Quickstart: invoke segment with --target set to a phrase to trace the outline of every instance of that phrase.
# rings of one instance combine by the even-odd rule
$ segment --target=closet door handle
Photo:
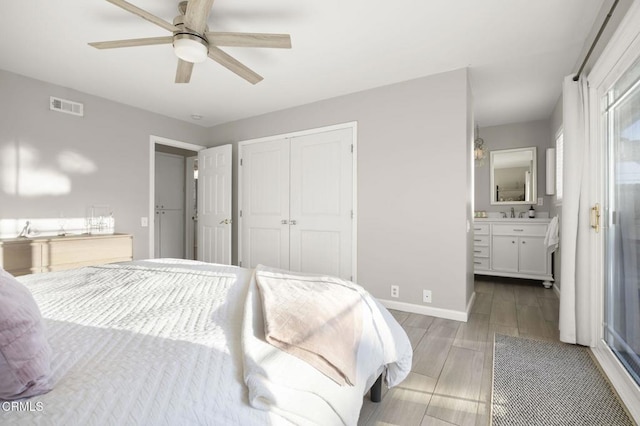
[[[285,225],[289,223],[288,222],[286,219],[282,219],[284,220],[281,220],[281,224]]]
[[[292,225],[296,225],[297,223],[297,221],[295,220],[291,220],[290,223]]]

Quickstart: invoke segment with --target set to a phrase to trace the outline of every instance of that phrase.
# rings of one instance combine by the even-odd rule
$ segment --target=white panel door
[[[197,236],[198,246],[197,258],[202,261],[221,264],[231,264],[232,204],[232,144],[221,146],[198,151],[198,232]]]
[[[267,142],[249,144],[240,146],[241,170],[241,224],[240,228],[241,248],[240,259],[243,267],[252,268],[260,264],[289,270],[289,139],[282,139]]]
[[[351,280],[352,270],[352,211],[353,207],[352,136],[352,129],[342,129],[291,138],[290,229],[290,268],[294,271],[328,274]]]

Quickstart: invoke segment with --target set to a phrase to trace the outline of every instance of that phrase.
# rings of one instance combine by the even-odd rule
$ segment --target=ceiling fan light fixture
[[[174,52],[178,58],[188,62],[196,63],[204,62],[208,56],[208,46],[206,40],[194,34],[188,33],[178,33],[174,35],[173,42]]]

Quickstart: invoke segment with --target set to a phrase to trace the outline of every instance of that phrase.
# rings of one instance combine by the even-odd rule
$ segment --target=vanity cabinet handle
[[[476,264],[480,265],[482,263],[480,262],[475,262],[474,260],[474,264]]]
[[[474,250],[474,253],[481,253],[481,250]]]

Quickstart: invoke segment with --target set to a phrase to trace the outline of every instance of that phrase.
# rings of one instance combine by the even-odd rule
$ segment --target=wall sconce
[[[556,152],[555,148],[548,148],[546,151],[546,195],[554,195],[556,185],[555,181],[556,161]]]
[[[484,165],[484,161],[486,157],[486,149],[484,146],[484,141],[479,135],[479,129],[476,123],[476,137],[474,141],[474,158],[476,167],[480,167]]]

